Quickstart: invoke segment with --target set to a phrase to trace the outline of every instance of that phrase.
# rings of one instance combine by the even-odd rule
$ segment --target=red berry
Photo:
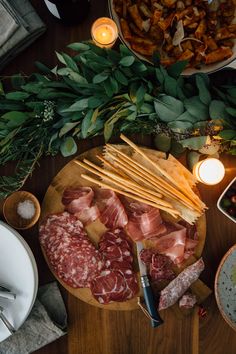
[[[231,199],[232,203],[236,203],[236,195],[235,195],[231,197]]]

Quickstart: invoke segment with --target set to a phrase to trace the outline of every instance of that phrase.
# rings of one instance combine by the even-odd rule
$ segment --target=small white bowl
[[[226,216],[231,220],[236,223],[236,218],[235,218],[228,214],[226,210],[225,210],[220,206],[221,200],[222,200],[224,196],[227,191],[236,180],[236,176],[225,189],[222,193],[217,202],[217,208]]]

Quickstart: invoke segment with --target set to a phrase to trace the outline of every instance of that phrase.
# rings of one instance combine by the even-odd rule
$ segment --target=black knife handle
[[[147,276],[141,276],[141,282],[143,289],[144,298],[147,309],[149,314],[151,318],[151,323],[152,327],[157,327],[163,323],[163,321],[160,316],[157,310],[157,309],[153,295],[152,289],[150,285],[149,280]]]

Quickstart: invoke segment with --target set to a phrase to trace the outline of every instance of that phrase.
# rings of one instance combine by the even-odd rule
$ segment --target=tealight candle
[[[104,17],[100,18],[98,18],[93,24],[91,30],[91,35],[94,42],[97,46],[108,48],[111,48],[114,44],[118,37],[118,29],[116,24],[112,19]]]
[[[208,158],[206,159],[201,161],[196,164],[193,168],[193,173],[197,179],[199,181],[205,184],[210,185],[214,185],[220,182],[224,177],[225,173],[225,169],[223,163],[219,160],[215,158]]]

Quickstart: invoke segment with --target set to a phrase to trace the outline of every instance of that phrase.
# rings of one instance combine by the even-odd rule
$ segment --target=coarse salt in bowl
[[[40,214],[41,210],[39,202],[37,198],[31,193],[27,191],[18,191],[11,194],[5,201],[3,207],[3,213],[6,220],[8,224],[16,229],[27,229],[33,226],[38,221]]]

